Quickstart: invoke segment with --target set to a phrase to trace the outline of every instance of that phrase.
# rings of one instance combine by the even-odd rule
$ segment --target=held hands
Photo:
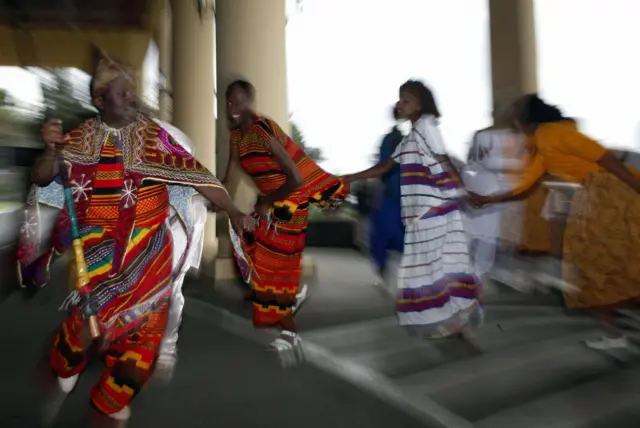
[[[484,196],[479,195],[472,192],[468,192],[467,197],[466,199],[469,204],[475,208],[480,208],[488,204],[492,203],[492,201],[490,197]]]
[[[62,121],[59,119],[49,119],[43,126],[41,130],[41,135],[47,149],[51,150],[55,150],[56,144],[62,144],[64,141],[62,126]]]
[[[235,211],[231,213],[230,212],[229,217],[232,225],[235,230],[239,233],[246,232],[250,232],[255,230],[255,223],[254,219],[250,216],[245,214],[240,211]]]
[[[340,178],[346,182],[349,183],[351,183],[357,180],[357,178],[356,174],[349,174],[338,177]]]

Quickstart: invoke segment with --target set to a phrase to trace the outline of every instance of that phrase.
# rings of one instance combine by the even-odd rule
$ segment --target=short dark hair
[[[239,89],[243,91],[253,100],[255,97],[255,87],[249,82],[245,80],[239,79],[229,84],[226,90],[225,96],[228,98],[234,89]]]
[[[416,80],[409,80],[400,87],[400,91],[404,91],[409,92],[418,97],[421,103],[421,115],[429,114],[434,116],[439,119],[441,115],[436,103],[434,95],[430,89],[420,81]]]
[[[548,104],[544,101],[535,93],[523,96],[519,102],[517,118],[520,123],[524,125],[535,125],[545,123],[556,122],[566,120],[562,112],[558,107]]]

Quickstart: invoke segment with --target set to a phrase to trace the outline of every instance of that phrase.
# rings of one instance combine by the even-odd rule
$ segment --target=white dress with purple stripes
[[[406,136],[393,154],[394,159],[401,167],[402,214],[405,225],[404,250],[399,272],[397,309],[401,325],[444,326],[456,328],[467,322],[470,313],[480,306],[476,304],[481,286],[471,268],[466,237],[458,200],[460,190],[457,181],[445,170],[439,158],[447,153],[434,116],[426,115],[415,123],[410,133]]]

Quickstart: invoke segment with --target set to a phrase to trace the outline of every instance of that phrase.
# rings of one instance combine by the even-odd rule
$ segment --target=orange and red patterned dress
[[[262,195],[266,195],[283,186],[288,178],[271,152],[270,146],[274,138],[281,143],[295,163],[303,179],[303,185],[285,199],[275,203],[269,220],[260,217],[255,233],[245,234],[245,254],[254,266],[251,278],[254,326],[269,326],[278,325],[284,317],[291,316],[300,283],[302,254],[304,249],[310,203],[325,207],[339,203],[349,194],[348,184],[323,170],[295,144],[293,140],[272,120],[264,117],[256,117],[254,123],[244,134],[239,130],[232,130],[230,142],[237,150],[242,168],[254,181]]]

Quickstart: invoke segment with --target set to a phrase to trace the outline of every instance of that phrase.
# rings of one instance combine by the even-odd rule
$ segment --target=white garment
[[[517,157],[525,143],[525,138],[513,130],[489,129],[475,133],[470,149],[468,162],[460,173],[466,188],[470,191],[483,196],[503,193],[509,191],[513,186],[514,173],[523,170],[523,160]],[[501,234],[501,224],[502,214],[507,210],[515,213],[521,202],[511,202],[503,204],[497,204],[470,210],[464,213],[465,230],[472,245],[470,250],[473,261],[474,269],[479,276],[490,272],[494,263],[498,240]]]
[[[447,153],[434,116],[423,116],[398,146],[393,155],[401,170],[401,194],[402,214],[405,225],[405,241],[398,281],[398,317],[401,325],[431,325],[450,320],[475,305],[480,286],[470,267],[467,242],[457,199],[459,192],[457,184],[443,167],[438,157]]]

